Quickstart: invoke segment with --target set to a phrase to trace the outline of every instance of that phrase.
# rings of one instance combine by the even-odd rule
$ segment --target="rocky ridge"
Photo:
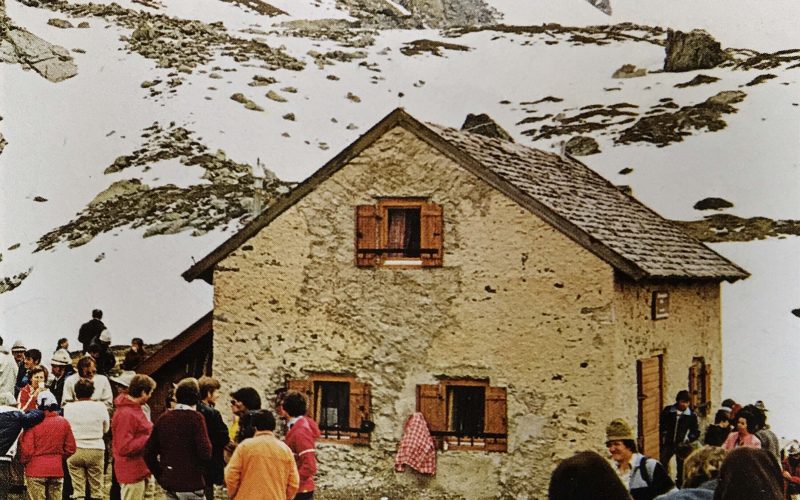
[[[19,64],[36,72],[51,82],[60,82],[77,75],[78,68],[68,50],[61,46],[50,43],[25,29],[14,25],[6,16],[0,14],[0,62],[12,64]],[[0,135],[0,152],[2,152],[3,141]]]
[[[71,248],[85,244],[99,234],[124,226],[144,229],[144,237],[188,231],[197,236],[235,222],[242,222],[253,216],[254,206],[265,206],[289,190],[293,184],[280,181],[269,171],[263,168],[264,178],[254,178],[252,165],[238,163],[228,158],[222,150],[211,152],[185,128],[171,124],[167,128],[155,123],[142,132],[146,141],[140,149],[119,157],[105,169],[104,174],[113,174],[136,168],[146,171],[157,167],[160,161],[176,159],[183,165],[201,167],[204,171],[202,178],[206,182],[185,187],[168,184],[160,186],[149,186],[137,178],[132,178],[116,181],[94,198],[74,219],[42,236],[38,241],[35,251],[51,249],[60,242],[66,242]]]

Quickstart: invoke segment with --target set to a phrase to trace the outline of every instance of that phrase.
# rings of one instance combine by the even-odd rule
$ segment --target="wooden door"
[[[659,455],[659,420],[663,402],[662,384],[663,380],[663,373],[662,356],[657,356],[637,361],[638,405],[638,445],[640,452],[657,459]]]

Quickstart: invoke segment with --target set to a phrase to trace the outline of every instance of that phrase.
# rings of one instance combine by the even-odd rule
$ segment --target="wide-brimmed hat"
[[[760,410],[764,412],[767,412],[768,410],[765,406],[764,402],[761,400],[757,400],[754,404],[755,407]]]
[[[27,350],[24,344],[21,340],[16,340],[13,345],[11,350],[14,351],[25,351]]]
[[[623,419],[618,418],[611,421],[606,428],[606,442],[614,441],[635,440],[631,426]]]
[[[66,366],[72,364],[72,360],[71,357],[67,351],[63,349],[58,349],[51,358],[51,366]]]
[[[115,377],[111,377],[110,380],[122,386],[129,387],[132,380],[136,373],[135,371],[130,370],[128,371],[124,371],[119,375]]]

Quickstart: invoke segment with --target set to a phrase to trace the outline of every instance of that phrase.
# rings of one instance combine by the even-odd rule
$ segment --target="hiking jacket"
[[[44,418],[44,413],[38,409],[25,413],[15,408],[8,406],[0,406],[0,456],[5,455],[19,436],[22,429],[28,429],[40,423]]]
[[[51,411],[45,411],[43,422],[25,431],[22,435],[19,446],[20,454],[20,461],[25,467],[25,476],[40,478],[45,477],[63,478],[63,468],[62,461],[76,452],[76,445],[70,425],[66,419]]]
[[[314,477],[317,471],[317,465],[315,443],[321,434],[316,422],[307,416],[302,416],[289,428],[284,440],[292,451],[296,462],[300,480],[298,492],[303,493],[314,491]]]
[[[212,456],[205,475],[206,485],[213,484],[224,484],[224,467],[223,452],[225,447],[229,441],[228,429],[223,420],[219,411],[212,406],[199,402],[196,408],[204,418],[207,432],[212,446]]]
[[[114,468],[117,479],[120,484],[130,484],[138,482],[150,476],[150,472],[144,460],[144,453],[153,425],[146,416],[141,405],[124,395],[115,401],[116,407],[112,420],[112,445],[114,461]]]
[[[203,416],[195,410],[176,408],[161,415],[154,425],[147,444],[144,457],[148,467],[162,487],[169,492],[187,492],[205,489],[203,473],[212,453],[211,443],[208,437]]]
[[[254,436],[245,440],[237,446],[225,470],[225,481],[229,497],[234,500],[251,500],[255,499],[288,500],[293,499],[298,488],[299,478],[292,452],[286,444],[277,439],[271,431],[257,431]]]

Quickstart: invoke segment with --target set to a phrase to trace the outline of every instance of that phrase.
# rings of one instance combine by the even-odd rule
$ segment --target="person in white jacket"
[[[8,349],[3,346],[3,340],[0,336],[0,395],[8,392],[13,394],[18,372],[18,365],[13,356]]]
[[[78,380],[85,378],[91,380],[94,385],[94,392],[91,399],[105,404],[107,409],[113,408],[113,394],[110,383],[107,377],[102,375],[96,374],[96,365],[94,359],[89,356],[85,356],[78,361],[77,368],[77,373],[70,376],[65,380],[62,399],[62,403],[65,407],[69,403],[77,400],[75,392],[75,386]]]
[[[103,438],[110,428],[110,418],[106,407],[102,402],[91,399],[95,390],[93,382],[85,378],[81,378],[74,385],[74,392],[77,400],[70,403],[64,408],[64,418],[70,423],[77,447],[76,453],[67,459],[67,465],[73,487],[73,499],[84,499],[87,480],[91,498],[96,499],[103,498],[104,484],[104,462],[105,444]]]

